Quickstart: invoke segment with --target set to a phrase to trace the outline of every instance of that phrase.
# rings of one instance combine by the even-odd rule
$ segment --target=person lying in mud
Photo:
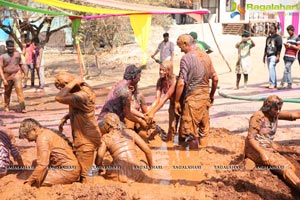
[[[134,65],[128,65],[125,70],[123,80],[120,81],[113,87],[108,95],[106,100],[98,117],[98,124],[100,125],[103,119],[104,115],[110,112],[118,115],[123,123],[125,123],[125,118],[139,125],[140,129],[147,131],[150,127],[151,123],[143,113],[133,108],[131,104],[132,100],[136,94],[133,92],[137,92],[137,85],[140,80],[141,74],[141,68],[139,68]],[[141,135],[147,139],[148,135]],[[100,128],[101,130],[101,125]]]
[[[90,86],[86,83],[81,80],[77,77],[67,72],[59,72],[55,77],[55,87],[61,91],[56,95],[55,100],[63,104],[69,105],[69,113],[62,118],[59,126],[59,130],[62,131],[64,125],[69,118],[70,120],[72,130],[73,140],[73,145],[75,153],[81,167],[81,182],[86,182],[88,173],[94,162],[94,154],[96,150],[100,144],[101,133],[95,116],[95,100],[96,96],[94,92]]]
[[[58,184],[70,184],[78,180],[80,175],[80,166],[73,152],[72,147],[72,143],[62,134],[60,132],[43,127],[40,123],[35,120],[31,118],[27,118],[22,121],[20,125],[19,132],[19,139],[26,139],[30,142],[36,142],[37,152],[37,165],[34,170],[31,176],[24,183],[24,184],[37,187],[44,186],[50,186]]]
[[[16,149],[15,144],[15,139],[13,134],[11,130],[5,127],[3,122],[0,118],[0,178],[1,178],[6,175],[7,175],[8,170],[7,167],[9,167],[12,163],[10,159],[10,153],[19,166],[23,166],[23,161],[18,150]]]
[[[147,115],[152,121],[157,111],[162,108],[165,103],[170,99],[168,112],[169,114],[169,123],[168,134],[162,139],[168,142],[169,141],[173,141],[177,126],[178,116],[175,115],[175,107],[174,109],[175,97],[176,78],[173,72],[173,65],[171,61],[165,61],[160,65],[160,69],[159,73],[160,77],[157,82],[156,87],[156,96],[154,102],[153,102],[151,107],[147,113]]]
[[[108,178],[122,182],[127,182],[142,181],[145,176],[144,172],[139,168],[143,164],[138,161],[136,153],[136,148],[135,143],[145,154],[149,167],[153,166],[152,154],[150,149],[140,136],[136,134],[132,131],[130,132],[128,131],[124,132],[121,122],[118,116],[114,113],[108,113],[104,115],[101,126],[103,131],[103,135],[101,139],[101,144],[98,151],[95,163],[97,167],[101,168],[106,151],[110,151],[109,152],[113,159],[113,161],[110,165],[111,169],[107,168],[105,176]],[[143,166],[146,168],[148,166]]]
[[[245,156],[255,162],[257,166],[267,167],[265,169],[270,169],[276,173],[283,176],[284,180],[300,191],[300,179],[295,172],[295,168],[291,162],[280,153],[279,148],[279,144],[275,143],[273,140],[275,136],[278,124],[278,120],[288,120],[292,121],[300,118],[300,112],[281,111],[283,103],[282,99],[275,95],[271,95],[265,100],[261,109],[253,114],[250,120],[249,125],[248,135],[246,139]]]

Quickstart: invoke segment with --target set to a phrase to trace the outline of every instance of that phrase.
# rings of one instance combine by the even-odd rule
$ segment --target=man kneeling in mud
[[[141,165],[137,158],[136,152],[136,148],[135,144],[145,153],[149,167],[153,167],[152,155],[151,150],[141,137],[132,131],[127,131],[125,132],[122,128],[121,122],[119,118],[116,114],[112,113],[107,113],[103,118],[102,125],[101,123],[103,134],[101,140],[101,144],[98,150],[98,154],[96,158],[96,164],[99,168],[104,167],[102,163],[107,150],[111,155],[114,161],[110,164],[111,169],[107,168],[105,177],[122,182],[126,182],[143,181],[145,175],[140,168]]]
[[[43,186],[50,186],[58,184],[71,184],[79,179],[80,171],[80,167],[72,149],[72,143],[62,134],[60,132],[43,127],[40,123],[35,120],[31,118],[29,118],[22,121],[20,125],[19,132],[19,139],[26,139],[30,142],[35,141],[37,148],[37,165],[29,179],[25,181],[24,185],[25,184],[38,187]]]
[[[137,97],[138,95],[137,86],[141,76],[141,68],[131,64],[126,67],[122,80],[115,84],[109,93],[100,113],[98,117],[98,124],[102,121],[105,114],[110,112],[118,115],[123,123],[127,125],[127,128],[133,129],[147,142],[152,139],[154,134],[156,134],[156,127],[154,123],[150,121],[148,117],[141,112],[135,109],[132,105],[132,101],[140,101]],[[125,120],[126,118],[127,122],[131,121],[133,123],[126,123]],[[138,102],[138,103],[140,107],[141,102]],[[101,126],[99,124],[99,126],[101,131]]]

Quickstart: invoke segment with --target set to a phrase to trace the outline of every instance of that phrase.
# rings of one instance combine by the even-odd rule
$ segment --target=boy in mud
[[[19,132],[19,139],[26,139],[30,142],[35,141],[37,148],[37,165],[29,179],[24,182],[24,184],[37,187],[44,186],[50,186],[58,184],[71,184],[79,179],[80,171],[80,167],[72,149],[72,143],[62,134],[60,132],[43,127],[40,123],[35,120],[31,118],[27,118],[22,121],[20,125]]]
[[[2,78],[4,86],[4,111],[9,113],[9,109],[10,99],[13,88],[15,88],[15,89],[20,107],[20,112],[25,113],[26,113],[22,83],[22,73],[25,73],[25,70],[23,61],[21,58],[21,54],[17,51],[15,50],[14,41],[12,40],[7,40],[6,43],[7,53],[4,54],[0,56],[0,77]]]
[[[147,134],[151,124],[148,118],[142,112],[138,111],[131,106],[133,98],[137,98],[134,96],[137,95],[137,85],[140,80],[141,74],[141,68],[139,68],[134,65],[128,65],[125,70],[123,80],[119,81],[111,90],[107,97],[107,98],[98,117],[98,123],[101,129],[102,129],[100,125],[103,119],[104,115],[110,112],[117,114],[120,118],[121,122],[125,123],[125,118],[130,121],[134,123],[138,124],[140,131],[137,132],[147,141],[151,134]],[[132,128],[131,126],[127,128]]]
[[[62,131],[63,126],[69,118],[71,124],[73,139],[73,143],[75,154],[78,160],[81,167],[81,182],[86,182],[87,175],[92,166],[94,162],[94,154],[96,150],[100,144],[101,133],[98,126],[95,116],[95,100],[96,96],[94,92],[90,86],[75,76],[67,72],[59,72],[55,77],[55,85],[60,91],[55,98],[55,100],[63,104],[69,105],[69,113],[62,118],[58,128]]]
[[[0,118],[0,178],[1,178],[7,174],[7,167],[11,165],[10,157],[10,153],[12,155],[14,159],[18,164],[19,166],[23,166],[23,161],[18,151],[15,146],[15,139],[13,134],[12,131],[5,127],[2,120]]]
[[[152,154],[150,149],[146,143],[136,134],[132,131],[128,131],[124,132],[121,122],[118,116],[114,113],[108,113],[104,115],[103,119],[100,124],[103,131],[103,135],[101,139],[101,145],[100,145],[96,159],[96,165],[100,168],[103,164],[103,159],[107,150],[113,158],[113,161],[111,165],[112,169],[106,171],[106,177],[122,182],[128,182],[141,181],[144,179],[145,175],[142,170],[139,169],[140,164],[137,158],[136,152],[136,148],[135,144],[145,153],[149,167],[153,166]]]
[[[275,95],[271,95],[265,100],[261,109],[253,114],[250,120],[249,125],[248,135],[246,139],[245,146],[245,156],[255,162],[258,167],[263,167],[271,170],[278,174],[283,176],[284,180],[300,191],[300,178],[296,174],[294,165],[285,157],[281,153],[282,149],[286,149],[288,147],[281,147],[277,142],[276,144],[273,140],[275,136],[278,123],[278,120],[288,120],[292,121],[300,118],[300,112],[281,111],[282,106],[283,102],[282,99]],[[294,152],[290,147],[288,151]]]
[[[157,82],[156,87],[156,96],[154,102],[153,102],[151,107],[147,113],[147,116],[152,120],[154,117],[156,112],[169,100],[169,110],[168,108],[169,116],[169,125],[167,137],[162,139],[166,141],[166,142],[173,141],[174,137],[176,133],[176,129],[178,118],[175,114],[174,109],[175,96],[176,78],[174,74],[173,73],[173,65],[171,61],[165,61],[160,65],[160,69],[159,73],[160,77]]]

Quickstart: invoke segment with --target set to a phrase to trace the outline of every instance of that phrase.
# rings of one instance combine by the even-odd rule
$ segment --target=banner
[[[56,0],[34,0],[34,2],[42,3],[48,5],[50,5],[56,7],[65,9],[70,10],[81,12],[95,13],[102,14],[124,14],[135,13],[139,13],[135,11],[118,10],[108,9],[94,7],[78,5],[70,3],[60,1]]]
[[[133,29],[135,37],[141,47],[143,54],[142,65],[145,65],[147,60],[147,54],[148,44],[150,32],[152,15],[148,14],[150,15],[130,15],[130,19],[131,25]]]
[[[27,11],[40,13],[54,16],[69,16],[72,14],[67,14],[65,13],[52,11],[40,9],[41,8],[34,8],[18,4],[16,4],[2,0],[0,0],[0,5],[3,5],[4,6],[13,8]]]

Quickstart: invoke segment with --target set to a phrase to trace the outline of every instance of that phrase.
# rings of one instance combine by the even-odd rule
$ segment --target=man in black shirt
[[[268,88],[271,89],[273,89],[277,87],[276,69],[275,68],[277,63],[279,62],[281,49],[282,49],[282,38],[281,36],[277,34],[277,27],[274,25],[276,24],[271,24],[270,27],[270,33],[266,40],[266,44],[263,58],[263,62],[265,63],[267,59],[267,63],[269,71],[269,84]]]

